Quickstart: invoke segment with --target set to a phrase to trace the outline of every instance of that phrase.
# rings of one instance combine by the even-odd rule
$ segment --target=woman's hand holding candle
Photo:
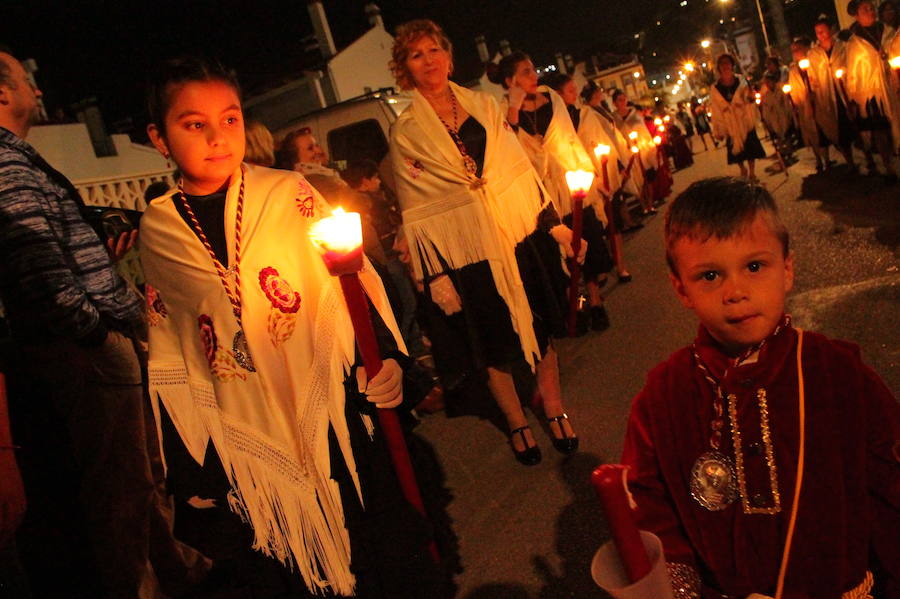
[[[442,274],[433,279],[429,284],[432,301],[439,306],[444,313],[449,316],[462,310],[461,301],[459,296],[450,278],[446,274]]]
[[[551,236],[565,249],[567,259],[575,257],[572,249],[573,231],[565,225],[561,224],[553,227],[550,231]],[[585,258],[587,247],[587,241],[582,239],[580,244],[579,253],[576,260],[579,264],[583,264]]]
[[[403,402],[402,387],[403,373],[402,369],[394,359],[385,359],[381,369],[371,380],[367,380],[367,374],[364,367],[359,367],[356,372],[357,385],[360,392],[365,394],[367,400],[382,409],[393,408]]]

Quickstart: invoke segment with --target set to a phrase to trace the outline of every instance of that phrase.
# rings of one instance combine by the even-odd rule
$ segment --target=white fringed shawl
[[[634,108],[629,108],[628,112],[624,118],[618,112],[614,113],[617,126],[629,145],[629,151],[634,144],[639,148],[640,168],[632,168],[638,171],[657,168],[658,158],[657,150],[646,124],[642,114]],[[637,138],[633,141],[629,135],[633,132],[637,132]]]
[[[858,105],[860,117],[868,117],[866,102],[871,98],[875,99],[884,115],[891,121],[893,137],[895,141],[895,148],[900,142],[900,102],[897,96],[892,80],[896,76],[883,56],[888,56],[894,32],[890,27],[885,26],[880,47],[876,49],[867,41],[855,34],[847,41],[846,58],[847,64],[846,85],[847,95]]]
[[[552,109],[552,119],[543,138],[530,135],[519,125],[518,138],[548,191],[561,218],[572,212],[572,200],[565,176],[566,171],[583,170],[592,172],[594,167],[588,152],[583,145],[576,132],[563,100],[555,91],[546,86],[538,86],[537,94],[549,93]],[[601,198],[596,190],[599,183],[596,178],[584,201],[584,207],[597,204],[596,216],[605,222],[605,215]],[[508,113],[508,100],[503,101],[504,114]]]
[[[710,86],[711,102],[711,126],[715,135],[729,137],[732,142],[731,150],[733,154],[740,154],[743,150],[744,144],[748,135],[755,127],[759,119],[759,115],[749,87],[745,79],[739,75],[734,74],[740,83],[730,102],[726,101],[715,85]]]
[[[538,216],[546,204],[548,195],[493,96],[463,88],[450,82],[450,87],[462,107],[485,128],[487,139],[482,177],[478,180],[467,175],[460,152],[428,101],[417,91],[413,91],[413,101],[392,127],[390,153],[414,273],[418,278],[443,272],[442,259],[449,268],[456,269],[484,260],[488,260],[498,292],[508,307],[526,359],[533,367],[540,354],[534,333],[531,312],[515,258],[515,245],[536,229]]]
[[[630,150],[630,145],[616,123],[616,118],[612,113],[606,112],[596,108],[592,108],[596,114],[601,125],[606,133],[608,138],[614,141],[614,148],[622,164],[623,168],[627,168],[628,164],[631,159],[632,153]],[[633,166],[629,172],[629,178],[625,185],[624,189],[628,192],[636,196],[640,196],[644,185],[644,178],[640,168]],[[625,174],[620,172],[620,179]]]
[[[780,88],[780,82],[775,89],[769,90],[764,87],[761,95],[760,112],[765,123],[774,133],[780,137],[785,136],[793,121],[793,111],[790,101]]]
[[[837,69],[846,69],[845,43],[835,38],[830,56],[823,48],[816,46],[811,49],[808,55],[810,61],[809,76],[815,96],[816,106],[815,114],[816,122],[832,143],[838,144],[839,135],[837,101],[839,92],[838,85],[834,74]]]
[[[328,589],[345,596],[353,593],[354,578],[350,571],[350,547],[337,483],[330,478],[328,427],[332,425],[358,492],[359,484],[345,416],[344,379],[354,359],[354,334],[337,279],[330,276],[307,234],[310,223],[323,215],[324,202],[300,174],[251,166],[246,172],[240,267],[244,329],[257,372],[249,372],[237,364],[231,350],[238,323],[208,253],[174,207],[173,191],[151,202],[141,221],[141,256],[148,284],[150,329],[149,384],[157,420],[161,400],[192,457],[202,465],[208,441],[212,441],[231,484],[230,504],[254,529],[254,548],[297,567],[311,592]],[[402,344],[380,280],[368,264],[360,275],[364,288],[402,349]],[[225,226],[230,265],[234,260],[235,217],[241,170],[233,175],[226,195]]]
[[[813,104],[815,96],[807,85],[798,66],[794,63],[789,70],[789,83],[791,87],[790,97],[795,108],[795,112],[804,143],[809,147],[819,146],[819,138],[815,113],[820,107]]]
[[[610,146],[610,152],[607,158],[607,165],[606,169],[610,185],[610,192],[614,193],[621,185],[621,175],[617,166],[618,161],[626,165],[629,157],[620,155],[614,132],[612,136],[603,123],[605,119],[595,110],[586,104],[579,109],[580,115],[577,133],[590,157],[602,187],[603,167],[601,158],[597,157],[594,150],[599,144]]]

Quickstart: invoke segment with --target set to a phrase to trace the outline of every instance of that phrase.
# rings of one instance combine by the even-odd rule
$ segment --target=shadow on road
[[[855,176],[850,174],[846,166],[842,165],[823,173],[807,176],[803,181],[799,200],[822,201],[821,209],[833,217],[837,227],[874,227],[876,241],[896,251],[900,242],[900,185],[886,186],[880,177]]]
[[[529,599],[529,595],[524,587],[518,585],[505,583],[488,583],[477,588],[466,594],[462,599]]]
[[[590,566],[594,553],[609,537],[607,526],[598,501],[590,483],[591,472],[604,460],[595,454],[577,453],[560,463],[560,472],[571,492],[572,500],[562,510],[557,518],[555,548],[561,562],[559,574],[543,556],[537,556],[532,560],[535,571],[544,583],[539,595],[540,599],[603,598],[608,596],[595,585],[590,574]]]

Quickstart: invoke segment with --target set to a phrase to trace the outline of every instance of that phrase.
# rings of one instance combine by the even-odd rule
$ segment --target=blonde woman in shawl
[[[711,88],[711,123],[714,136],[725,140],[727,152],[727,164],[738,164],[741,175],[755,181],[755,161],[766,157],[756,131],[756,125],[759,120],[759,114],[755,104],[755,98],[746,80],[735,72],[736,60],[729,54],[723,54],[717,59],[718,80]]]
[[[272,134],[265,125],[255,119],[247,122],[245,129],[246,135],[246,150],[244,160],[246,163],[265,167],[272,167],[275,161],[274,150],[274,140]]]
[[[842,83],[846,70],[846,44],[834,35],[833,25],[827,16],[821,15],[815,24],[814,29],[817,41],[807,55],[810,61],[809,76],[813,84],[816,106],[816,121],[822,131],[838,148],[853,173],[857,171],[852,146],[855,136],[855,131],[847,113],[847,100]]]
[[[846,89],[850,100],[849,109],[850,115],[855,121],[867,145],[880,154],[886,174],[885,179],[888,184],[896,183],[897,177],[892,162],[894,152],[900,143],[900,103],[893,85],[894,74],[886,60],[894,32],[889,26],[876,21],[877,15],[872,0],[851,0],[847,7],[848,13],[857,20],[850,28],[851,36],[846,47]]]
[[[794,62],[789,69],[790,98],[793,104],[798,124],[804,143],[813,151],[816,162],[816,171],[820,172],[829,167],[828,147],[830,140],[820,128],[817,113],[823,109],[816,101],[815,86],[820,83],[817,79],[814,83],[810,68],[803,69],[799,66],[801,61],[807,60],[810,42],[807,38],[797,38],[791,44],[791,49]]]
[[[631,105],[625,92],[617,89],[612,94],[613,108],[613,115],[618,129],[626,138],[630,148],[637,147],[638,162],[634,165],[641,173],[645,183],[642,188],[641,202],[644,215],[656,214],[657,210],[653,206],[653,187],[658,175],[656,166],[658,158],[657,150],[647,127],[641,110]]]
[[[565,172],[576,170],[594,171],[594,165],[576,132],[564,101],[551,87],[538,85],[537,74],[529,57],[521,52],[514,52],[500,60],[495,76],[508,91],[506,114],[510,124],[516,128],[519,140],[541,175],[545,185],[551,192],[555,207],[565,223],[572,226],[572,208],[571,195],[565,179]],[[606,216],[603,199],[597,192],[601,180],[595,176],[594,184],[585,200],[583,215],[583,236],[588,244],[583,273],[587,284],[591,326],[595,330],[606,330],[610,325],[601,290],[613,265],[606,244],[605,234]]]
[[[621,160],[616,149],[615,143],[603,126],[601,115],[588,105],[576,106],[579,94],[574,81],[569,75],[561,74],[554,78],[551,84],[566,104],[567,110],[578,135],[593,162],[595,175],[602,184],[604,174],[602,159],[593,151],[601,144],[611,148],[607,157],[606,175],[609,180],[610,192],[606,199],[607,221],[617,206],[620,214],[614,216],[620,224],[620,228],[628,228],[632,226],[624,201],[614,202],[615,192],[620,187],[620,175],[617,166]],[[632,279],[624,264],[622,233],[617,229],[611,228],[608,223],[607,236],[610,246],[615,249],[613,255],[618,278],[627,281]],[[597,283],[597,275],[592,277],[587,274],[589,257],[586,261],[585,275],[592,305],[599,305],[602,300],[600,293],[605,277],[601,275],[601,283]],[[603,243],[602,252],[606,251],[604,240],[601,233],[597,242]],[[594,294],[600,296],[600,302],[594,302]],[[592,216],[592,221],[597,222],[596,216]],[[591,213],[596,208],[591,207]]]
[[[337,278],[330,276],[308,233],[311,225],[328,211],[320,195],[297,173],[243,165],[245,134],[238,86],[232,75],[220,65],[193,59],[168,61],[152,78],[148,98],[150,139],[161,154],[174,161],[182,175],[177,188],[151,201],[141,221],[141,258],[146,273],[149,326],[149,388],[166,449],[169,479],[199,542],[224,563],[235,563],[237,584],[254,597],[404,597],[437,594],[436,568],[429,556],[427,524],[401,495],[373,410],[397,406],[401,400],[402,345],[381,284],[367,263],[359,275],[371,303],[385,367],[368,382],[355,356],[354,334]]]
[[[516,459],[524,465],[538,464],[542,456],[528,425],[510,373],[513,364],[524,359],[536,370],[538,387],[555,448],[563,453],[575,452],[579,443],[562,405],[557,356],[550,339],[563,324],[554,287],[550,282],[540,255],[551,251],[556,257],[556,277],[562,277],[559,244],[571,253],[571,231],[560,222],[548,203],[549,197],[496,102],[489,94],[474,92],[448,81],[452,68],[452,44],[438,25],[428,20],[415,20],[397,28],[391,67],[400,88],[412,91],[413,100],[392,128],[390,154],[415,278],[423,281],[433,317],[442,319],[440,330],[460,333],[456,343],[465,346],[477,369],[486,368],[490,391],[505,416],[510,432],[510,441]],[[455,342],[450,337],[432,339],[434,344]]]

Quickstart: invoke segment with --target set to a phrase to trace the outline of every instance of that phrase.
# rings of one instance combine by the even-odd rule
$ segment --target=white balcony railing
[[[161,180],[171,186],[175,185],[171,169],[140,174],[109,178],[86,179],[74,182],[84,201],[88,205],[113,207],[140,211],[144,211],[146,204],[143,195],[150,184]]]

